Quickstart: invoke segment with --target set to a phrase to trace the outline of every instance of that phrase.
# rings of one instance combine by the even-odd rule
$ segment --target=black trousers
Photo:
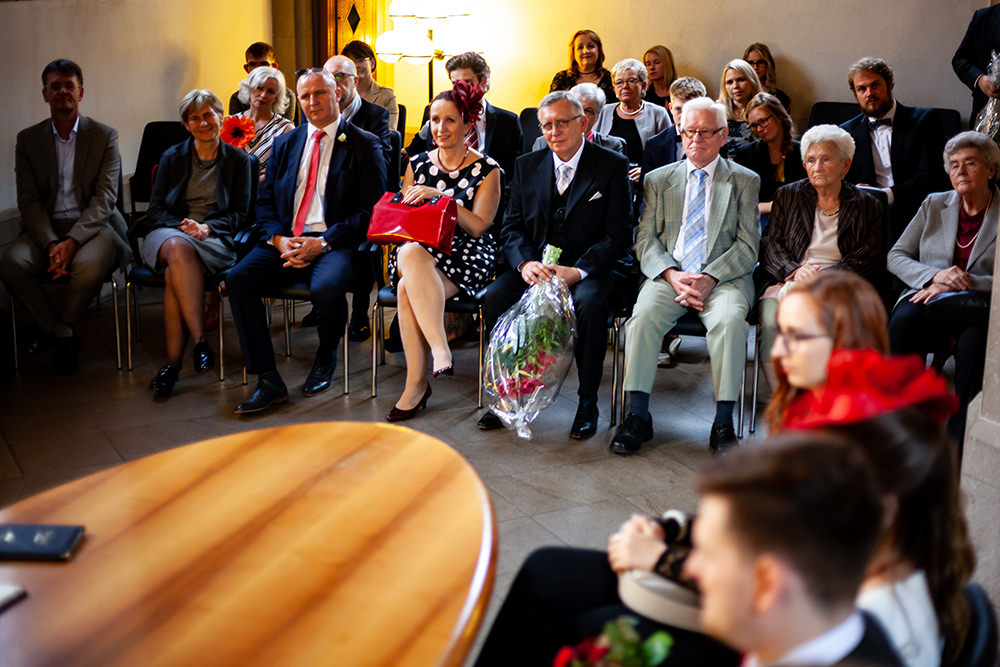
[[[596,397],[603,374],[603,365],[607,347],[607,332],[609,309],[609,298],[613,282],[613,275],[607,274],[599,276],[590,275],[570,288],[574,303],[578,335],[575,347],[575,356],[579,380],[578,396],[583,399]],[[529,286],[516,270],[506,270],[488,288],[485,306],[486,331],[491,331],[501,316],[516,303]]]
[[[703,635],[665,626],[635,613],[623,605],[617,593],[617,575],[609,568],[607,552],[564,547],[548,547],[534,551],[521,567],[484,643],[475,667],[508,666],[550,666],[555,655],[562,646],[575,644],[602,631],[605,623],[626,614],[639,619],[637,631],[643,639],[656,630],[665,629],[675,639],[666,665],[707,665],[723,667],[740,665],[740,655]]]
[[[915,354],[923,356],[932,352],[949,351],[954,341],[955,373],[955,389],[960,402],[959,412],[948,421],[948,431],[959,446],[959,457],[964,437],[968,403],[982,390],[986,351],[988,324],[984,323],[975,325],[932,317],[928,314],[928,308],[923,304],[916,304],[903,300],[895,306],[889,321],[889,335],[892,354]]]
[[[255,247],[225,276],[234,319],[239,334],[244,362],[248,372],[256,374],[275,370],[275,360],[262,297],[268,290],[295,282],[308,282],[316,310],[319,339],[317,358],[327,362],[333,359],[347,319],[346,293],[350,291],[353,281],[353,249],[335,249],[316,258],[311,266],[301,269],[283,268],[284,261],[276,249],[270,246]]]

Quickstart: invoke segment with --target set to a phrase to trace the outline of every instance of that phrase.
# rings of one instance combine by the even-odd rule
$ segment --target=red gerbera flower
[[[255,125],[251,118],[242,116],[237,114],[228,116],[224,118],[220,137],[226,143],[237,148],[241,149],[248,145],[255,137]]]

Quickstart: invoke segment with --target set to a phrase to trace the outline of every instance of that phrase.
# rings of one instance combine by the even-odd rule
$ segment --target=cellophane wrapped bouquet
[[[974,129],[989,136],[995,141],[1000,141],[1000,99],[991,97],[979,114]],[[1000,55],[994,50],[991,54],[987,75],[993,82],[1000,82]]]
[[[516,304],[501,317],[491,333],[486,358],[486,388],[493,412],[509,427],[515,428],[519,437],[527,439],[531,437],[529,425],[541,411],[555,400],[572,364],[576,326],[573,300],[563,279],[554,276],[551,280],[530,287]],[[557,263],[561,250],[550,245],[544,248],[542,262],[547,265]]]

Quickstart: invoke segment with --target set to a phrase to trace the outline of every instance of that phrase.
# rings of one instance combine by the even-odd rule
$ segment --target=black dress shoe
[[[207,341],[202,341],[194,344],[193,349],[193,360],[195,370],[199,373],[203,372],[211,368],[215,365],[215,358],[212,350]]]
[[[303,386],[303,392],[305,396],[313,396],[329,389],[331,385],[331,380],[336,364],[335,359],[328,362],[323,362],[317,359],[314,363],[310,372]]]
[[[729,423],[722,423],[712,425],[709,445],[713,455],[718,456],[722,455],[728,450],[738,446],[738,440],[733,426]]]
[[[234,411],[235,414],[248,414],[261,412],[275,405],[287,402],[288,398],[287,390],[283,384],[279,386],[265,380],[259,380],[256,388],[250,398],[236,407]]]
[[[504,425],[500,418],[491,411],[487,411],[481,416],[476,425],[480,430],[488,431],[503,428]]]
[[[55,352],[54,371],[56,375],[61,376],[69,375],[75,371],[77,367],[77,354],[81,346],[81,340],[75,333],[72,336],[64,338],[57,338],[55,344]]]
[[[652,422],[651,418],[645,418],[633,413],[628,413],[622,425],[618,429],[609,446],[609,450],[614,453],[625,455],[637,453],[641,449],[641,444],[652,439],[653,435]]]
[[[585,439],[590,437],[596,433],[599,414],[598,406],[595,400],[587,404],[581,401],[573,421],[570,433],[570,437],[576,439]]]
[[[371,335],[371,328],[366,314],[357,318],[352,318],[348,333],[348,340],[352,342],[362,342],[368,339]]]
[[[170,364],[163,366],[150,382],[150,388],[158,397],[165,398],[170,396],[173,388],[178,379],[180,368]]]
[[[440,369],[433,371],[432,376],[435,379],[442,376],[454,376],[454,368],[453,364]]]
[[[408,420],[414,417],[418,412],[426,407],[428,400],[432,393],[431,385],[428,383],[427,388],[423,396],[420,400],[417,405],[410,409],[402,409],[395,406],[392,409],[386,416],[386,421],[391,422],[396,422]]]
[[[26,349],[26,353],[28,357],[35,357],[40,355],[49,350],[55,344],[56,340],[55,336],[50,333],[47,334],[39,331],[36,335],[31,338],[28,343]]]

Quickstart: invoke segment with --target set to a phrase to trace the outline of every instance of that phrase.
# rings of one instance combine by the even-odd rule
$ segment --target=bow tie
[[[873,131],[880,126],[886,126],[891,128],[892,124],[892,119],[886,118],[875,120],[868,119],[869,128]]]

